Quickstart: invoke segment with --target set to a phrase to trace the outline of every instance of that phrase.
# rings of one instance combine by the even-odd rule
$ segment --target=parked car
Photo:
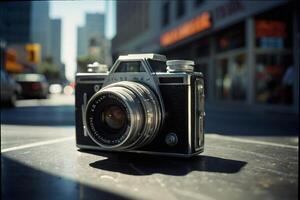
[[[55,84],[50,84],[49,89],[49,93],[52,94],[61,94],[63,90],[62,85],[58,83],[53,83]]]
[[[21,85],[22,89],[22,91],[21,96],[24,98],[48,98],[48,91],[49,85],[47,81],[45,76],[41,74],[37,74],[30,73],[26,74],[21,74],[16,76],[16,81]]]
[[[16,101],[21,92],[21,86],[8,74],[3,70],[1,68],[1,105],[15,106]]]

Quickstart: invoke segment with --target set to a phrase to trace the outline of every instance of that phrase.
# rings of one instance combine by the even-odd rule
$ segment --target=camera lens
[[[103,121],[109,128],[117,130],[122,128],[123,127],[124,127],[126,120],[126,115],[122,109],[118,106],[113,105],[106,108],[105,108],[103,112],[101,117]]]
[[[122,81],[106,86],[92,96],[87,105],[85,113],[85,118],[88,134],[93,141],[101,147],[105,149],[132,149],[146,145],[153,140],[161,125],[162,119],[161,106],[154,92],[148,87],[140,83],[127,81]]]

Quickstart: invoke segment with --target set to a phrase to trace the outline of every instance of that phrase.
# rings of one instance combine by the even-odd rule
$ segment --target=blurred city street
[[[64,199],[68,198],[75,199],[139,199],[251,199],[297,199],[298,193],[298,132],[293,133],[288,131],[286,136],[270,134],[267,124],[277,123],[273,113],[273,119],[262,119],[262,114],[257,117],[257,126],[256,131],[262,131],[259,126],[260,120],[264,121],[266,134],[251,134],[245,135],[236,133],[219,135],[217,131],[224,129],[224,132],[232,130],[238,130],[242,123],[248,123],[252,126],[254,122],[249,117],[239,114],[239,119],[232,114],[223,115],[227,112],[206,108],[208,129],[212,130],[205,137],[205,149],[204,153],[191,159],[181,159],[129,154],[78,151],[75,145],[74,110],[74,96],[52,95],[48,100],[18,100],[16,108],[1,108],[1,129],[2,199],[23,199],[23,195],[29,195],[34,199]],[[291,130],[297,131],[297,127],[291,127]],[[216,132],[211,132],[215,128]]]
[[[158,0],[22,1],[13,1],[0,2],[0,64],[1,86],[0,90],[1,138],[1,199],[50,199],[108,199],[187,200],[191,199],[220,200],[266,200],[298,199],[299,147],[299,118],[300,14],[298,4],[293,0],[260,1],[242,0],[222,0],[217,1],[199,0]],[[116,151],[96,151],[99,147]],[[132,150],[140,153],[120,152],[124,150]],[[187,156],[196,155],[190,158],[177,158],[182,155]],[[78,147],[95,150],[83,150]]]
[[[74,118],[74,103],[75,101],[74,96],[62,95],[53,95],[48,99],[35,99],[19,100],[16,104],[16,108],[9,108],[1,110],[1,122],[7,124],[32,125],[49,125],[49,126],[53,125],[57,126],[62,125],[75,125]]]

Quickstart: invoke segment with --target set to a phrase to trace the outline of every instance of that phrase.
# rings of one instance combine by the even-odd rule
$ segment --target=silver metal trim
[[[182,66],[195,65],[195,62],[191,60],[169,60],[165,63],[169,66]]]
[[[91,83],[100,84],[98,83],[103,83],[108,75],[108,73],[77,73],[76,76],[76,81],[77,85],[79,83],[84,84]],[[92,79],[90,78],[95,79],[104,79],[102,80],[86,80],[88,79]]]
[[[191,131],[192,127],[190,126],[192,126],[191,119],[191,92],[191,77],[189,74],[188,79],[188,84],[189,82],[188,89],[188,145],[189,143],[188,148],[188,152],[191,153],[192,151],[192,146],[191,142],[192,143],[191,139],[192,139]]]
[[[87,129],[86,126],[85,113],[87,102],[87,93],[84,93],[83,96],[83,103],[81,107],[82,111],[82,120],[83,124],[84,136],[87,137],[88,137]]]
[[[204,133],[201,133],[202,128],[204,130],[202,126],[203,126],[203,122],[201,124],[201,121],[203,121],[203,115],[202,111],[200,109],[200,103],[202,102],[195,102],[198,101],[202,101],[202,94],[204,98],[204,88],[200,80],[201,79],[196,79],[195,82],[194,94],[195,108],[194,113],[195,122],[194,126],[195,134],[194,136],[195,140],[195,149],[196,151],[204,147],[201,146],[202,142],[201,134],[205,134]],[[200,91],[198,91],[198,85],[199,83],[202,88],[202,90]],[[198,112],[201,112],[199,116],[198,117]],[[197,138],[197,134],[198,136],[198,141]],[[201,138],[201,142],[200,140]],[[200,96],[197,96],[198,95]],[[197,144],[199,145],[196,145]]]
[[[100,148],[100,147],[88,145],[80,145],[76,144],[76,146],[80,149],[97,150],[98,150],[106,152],[124,152],[135,153],[139,153],[153,155],[158,155],[174,157],[183,157],[187,158],[198,155],[198,154],[202,153],[204,149],[203,148],[196,152],[188,154],[173,153],[159,152],[148,151],[130,150],[123,151],[117,150],[108,150]]]
[[[109,72],[104,72],[106,73],[101,72],[100,74],[100,72],[92,73],[83,72],[79,72],[75,74],[77,75],[75,76],[90,76],[92,74],[94,76],[104,76],[102,75],[106,76]]]
[[[195,65],[194,61],[188,60],[169,60],[166,62],[167,68],[167,72],[171,73],[182,72],[193,72],[194,70],[194,65]]]
[[[117,59],[127,59],[131,57],[134,58],[145,59],[143,58],[149,59],[161,61],[165,61],[167,60],[166,56],[159,54],[147,53],[149,54],[131,54],[118,56],[120,57]]]
[[[183,77],[185,78],[190,75],[190,73],[182,72],[175,73],[161,72],[156,72],[156,75],[160,77]],[[193,73],[195,73],[194,71]]]
[[[105,81],[78,81],[75,83],[79,84],[77,83],[84,84],[101,84]]]
[[[159,85],[183,85],[187,86],[190,84],[184,83],[159,83]]]

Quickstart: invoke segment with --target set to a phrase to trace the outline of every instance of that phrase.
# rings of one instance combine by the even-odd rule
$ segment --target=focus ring
[[[155,137],[160,127],[161,121],[161,110],[159,102],[154,92],[149,88],[140,83],[127,81],[121,81],[123,82],[118,82],[108,86],[109,87],[124,87],[130,90],[137,95],[140,99],[142,103],[144,110],[145,116],[145,120],[143,131],[140,135],[141,135],[139,139],[131,146],[135,148],[143,146],[151,142]]]
[[[101,147],[105,149],[132,149],[140,147],[145,145],[151,142],[155,137],[162,123],[162,119],[161,106],[156,95],[149,87],[144,85],[140,83],[127,81],[121,81],[107,86],[103,88],[95,94],[93,96],[88,103],[86,113],[86,117],[88,133],[92,140]],[[89,109],[96,109],[94,104],[102,99],[104,95],[111,95],[115,97],[126,109],[128,121],[129,123],[125,132],[119,134],[122,139],[120,142],[112,142],[113,144],[108,143],[104,143],[103,140],[101,142],[101,136],[98,137],[96,133],[98,131],[100,135],[108,135],[111,133],[106,133],[96,130],[92,129],[89,123],[90,121],[88,118]],[[101,109],[101,101],[99,106]],[[98,126],[99,130],[102,128]]]

